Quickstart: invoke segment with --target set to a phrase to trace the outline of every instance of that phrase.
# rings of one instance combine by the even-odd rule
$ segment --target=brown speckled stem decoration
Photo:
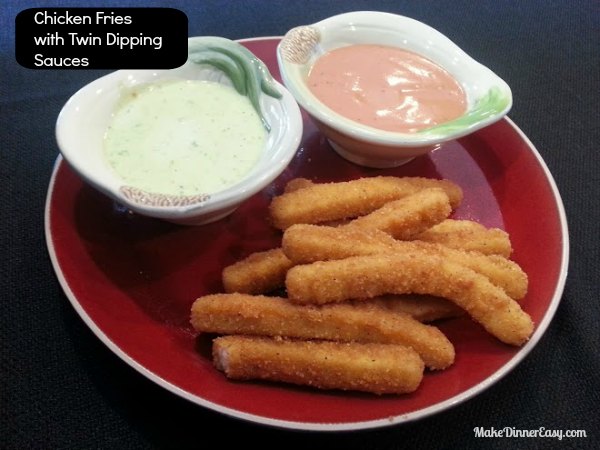
[[[174,195],[155,193],[150,192],[130,186],[122,186],[119,191],[130,201],[142,205],[158,207],[183,207],[196,204],[200,204],[210,199],[210,195],[206,194],[186,195]]]
[[[309,26],[301,26],[292,29],[286,33],[281,43],[281,53],[286,61],[298,64],[305,64],[309,59],[314,48],[320,41],[320,34],[317,28]]]

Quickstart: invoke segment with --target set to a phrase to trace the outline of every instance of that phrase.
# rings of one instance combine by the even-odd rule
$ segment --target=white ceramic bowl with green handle
[[[380,168],[397,166],[440,147],[445,142],[470,134],[499,120],[506,115],[512,105],[512,93],[507,83],[489,69],[472,58],[448,38],[430,26],[410,18],[393,14],[369,11],[361,11],[337,15],[313,24],[294,28],[286,33],[278,47],[278,63],[284,84],[329,140],[335,150],[346,159],[364,166]],[[311,67],[320,56],[333,49],[356,44],[373,44],[397,47],[419,54],[440,66],[456,79],[466,94],[467,110],[462,116],[454,120],[412,133],[404,133],[380,130],[351,120],[335,112],[326,106],[313,95],[306,84]]]
[[[215,221],[233,212],[240,204],[265,187],[285,169],[295,154],[302,136],[303,122],[298,104],[285,87],[272,78],[263,63],[237,42],[218,37],[191,37],[188,42],[189,59],[183,66],[170,70],[122,70],[111,73],[86,85],[70,98],[60,112],[56,125],[56,137],[61,154],[71,167],[88,183],[135,213],[178,223],[195,225]],[[236,184],[218,192],[200,193],[193,195],[174,195],[155,192],[128,185],[111,167],[104,153],[104,137],[116,107],[122,97],[137,87],[166,80],[205,80],[236,87],[244,86],[245,94],[259,110],[268,131],[264,148],[253,168]],[[211,167],[198,167],[198,177],[203,176],[203,171],[210,171]]]

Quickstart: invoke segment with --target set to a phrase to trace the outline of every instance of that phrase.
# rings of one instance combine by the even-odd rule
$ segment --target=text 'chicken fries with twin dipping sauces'
[[[428,370],[443,370],[454,364],[455,348],[433,321],[467,315],[504,344],[522,346],[533,333],[534,323],[518,302],[527,294],[528,276],[510,257],[512,250],[509,235],[501,229],[487,228],[476,222],[449,218],[464,197],[461,188],[449,180],[386,176],[363,178],[345,182],[317,184],[302,178],[291,180],[269,206],[269,219],[272,225],[282,231],[281,246],[254,253],[222,269],[223,292],[199,297],[192,306],[191,322],[196,332],[219,334],[213,342],[213,363],[231,380],[264,380],[310,386],[319,389],[353,390],[380,394],[405,394],[415,391]]]

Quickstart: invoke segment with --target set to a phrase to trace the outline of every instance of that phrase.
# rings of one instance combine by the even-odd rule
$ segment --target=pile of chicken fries
[[[377,394],[403,394],[415,391],[428,371],[444,370],[454,364],[455,352],[453,344],[435,324],[439,321],[466,315],[500,341],[509,345],[522,346],[533,333],[534,323],[518,302],[527,294],[528,278],[519,265],[510,259],[512,248],[509,235],[503,230],[485,227],[474,221],[449,218],[464,198],[461,188],[451,181],[417,177],[377,176],[336,183],[317,183],[301,178],[290,180],[282,194],[271,199],[268,221],[283,232],[280,247],[254,253],[222,270],[224,292],[199,297],[191,308],[191,323],[198,333],[217,333],[212,345],[213,364],[229,378],[239,380],[265,380],[328,389],[361,391]]]

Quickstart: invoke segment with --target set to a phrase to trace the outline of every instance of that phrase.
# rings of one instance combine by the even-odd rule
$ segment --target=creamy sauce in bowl
[[[412,133],[458,118],[466,112],[467,106],[466,95],[458,82],[444,69],[435,63],[415,53],[395,47],[379,45],[359,44],[339,48],[329,51],[316,60],[308,75],[308,87],[315,96],[330,109],[351,120],[372,127],[388,131]]]
[[[243,179],[258,161],[265,147],[267,133],[257,113],[248,98],[239,94],[231,87],[214,82],[190,80],[172,80],[141,86],[126,93],[116,108],[104,139],[105,156],[111,166],[124,183],[148,192],[172,195],[212,194],[232,186]]]

